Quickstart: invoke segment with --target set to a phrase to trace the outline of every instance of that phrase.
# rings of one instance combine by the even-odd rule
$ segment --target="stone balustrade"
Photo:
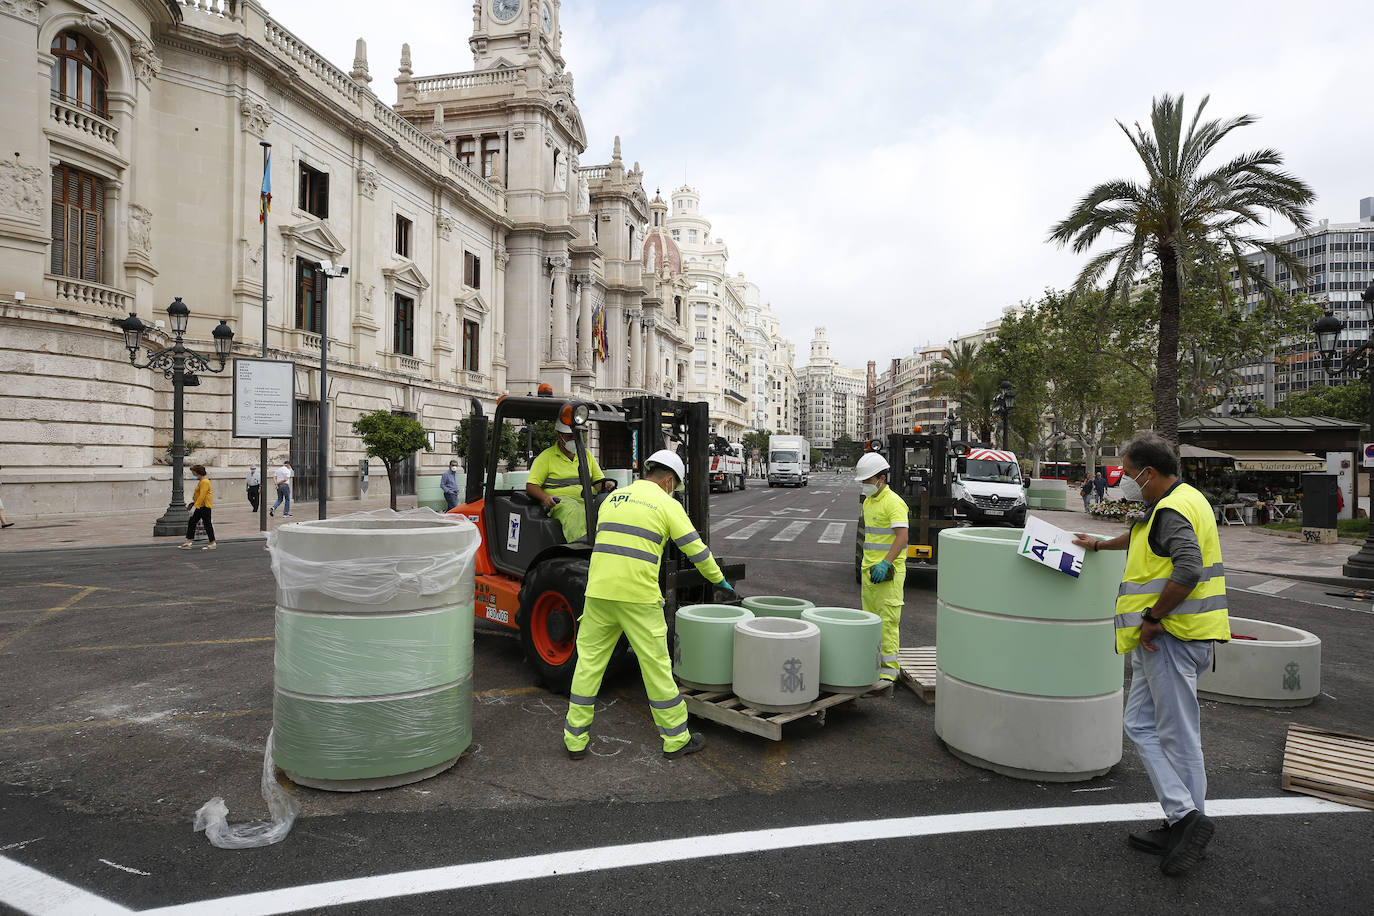
[[[59,302],[76,304],[82,306],[93,306],[114,314],[123,314],[132,310],[133,297],[130,293],[105,285],[68,277],[50,276],[55,285],[54,296]]]
[[[50,111],[52,120],[62,127],[83,134],[116,150],[119,130],[112,122],[69,103],[57,98],[50,98]]]
[[[411,84],[417,94],[444,92],[516,83],[520,82],[524,77],[524,71],[519,68],[500,68],[492,70],[438,75],[413,80]]]
[[[183,9],[191,10],[232,21],[237,21],[239,17],[240,0],[176,0]]]
[[[270,18],[264,20],[264,37],[267,43],[329,87],[351,104],[357,106],[361,89],[347,74],[330,63],[304,42]]]

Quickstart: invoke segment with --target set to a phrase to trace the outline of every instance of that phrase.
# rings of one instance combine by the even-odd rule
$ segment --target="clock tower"
[[[474,26],[470,44],[476,70],[492,69],[503,65],[520,66],[535,62],[547,73],[556,73],[565,69],[561,54],[561,33],[559,23],[560,0],[473,0]]]

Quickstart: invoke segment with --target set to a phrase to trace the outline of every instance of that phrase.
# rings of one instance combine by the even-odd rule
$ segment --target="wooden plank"
[[[719,723],[735,730],[755,734],[774,741],[781,740],[781,726],[763,719],[745,716],[736,711],[720,708],[714,704],[699,702],[690,697],[686,700],[689,713],[698,717]]]
[[[783,724],[823,713],[830,707],[857,700],[855,694],[827,694],[800,710],[783,713],[771,713],[750,708],[738,697],[732,694],[710,693],[683,687],[681,691],[689,713],[739,731],[760,735],[771,740],[781,740]]]
[[[898,661],[901,680],[928,705],[935,703],[937,669],[936,654],[936,646],[900,648]]]
[[[1345,804],[1374,809],[1374,738],[1335,732],[1290,723],[1284,753],[1280,784],[1284,789],[1312,795]]]

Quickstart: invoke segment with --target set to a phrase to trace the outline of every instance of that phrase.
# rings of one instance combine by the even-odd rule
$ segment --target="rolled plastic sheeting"
[[[746,705],[758,710],[770,712],[789,712],[803,709],[819,698],[820,630],[813,622],[783,617],[760,617],[735,623],[732,678],[734,692]]]
[[[815,624],[820,630],[820,658],[819,677],[821,689],[831,692],[850,693],[867,691],[878,681],[881,650],[882,622],[880,616],[858,609],[831,607],[815,607],[802,610],[801,619]]]
[[[433,775],[454,763],[471,742],[471,697],[474,559],[480,536],[467,518],[419,509],[401,513],[383,510],[282,526],[267,539],[278,587],[274,754],[278,765],[300,784],[345,791],[400,785]]]
[[[717,689],[728,690],[733,680],[734,625],[742,620],[753,619],[755,615],[748,609],[726,605],[703,604],[686,606],[678,609],[675,616],[675,632],[677,638],[674,661],[674,674],[685,684],[691,687],[707,690]]]
[[[808,600],[784,596],[751,596],[743,599],[742,603],[744,607],[752,611],[756,617],[781,617],[795,619],[800,619],[802,611],[808,608],[814,607],[814,603]]]
[[[1124,550],[1089,554],[1077,579],[1017,556],[1020,529],[967,528],[941,531],[937,610],[937,678],[935,730],[953,753],[970,763],[1018,778],[1058,781],[1082,780],[1105,773],[1121,759],[1123,658],[1115,654],[1114,608],[1126,556]]]

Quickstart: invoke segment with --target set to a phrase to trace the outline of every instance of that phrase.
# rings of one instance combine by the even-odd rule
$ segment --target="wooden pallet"
[[[1290,723],[1285,748],[1282,771],[1282,788],[1361,808],[1374,809],[1374,738],[1337,732]]]
[[[774,741],[781,740],[783,726],[794,721],[813,716],[817,716],[817,724],[824,725],[826,712],[830,708],[857,700],[859,695],[845,693],[823,694],[817,700],[799,711],[778,713],[761,711],[750,708],[731,691],[706,691],[679,685],[690,714],[721,724],[738,731],[755,734]]]
[[[934,704],[936,693],[936,647],[932,646],[899,648],[899,665],[901,678],[926,704]]]

